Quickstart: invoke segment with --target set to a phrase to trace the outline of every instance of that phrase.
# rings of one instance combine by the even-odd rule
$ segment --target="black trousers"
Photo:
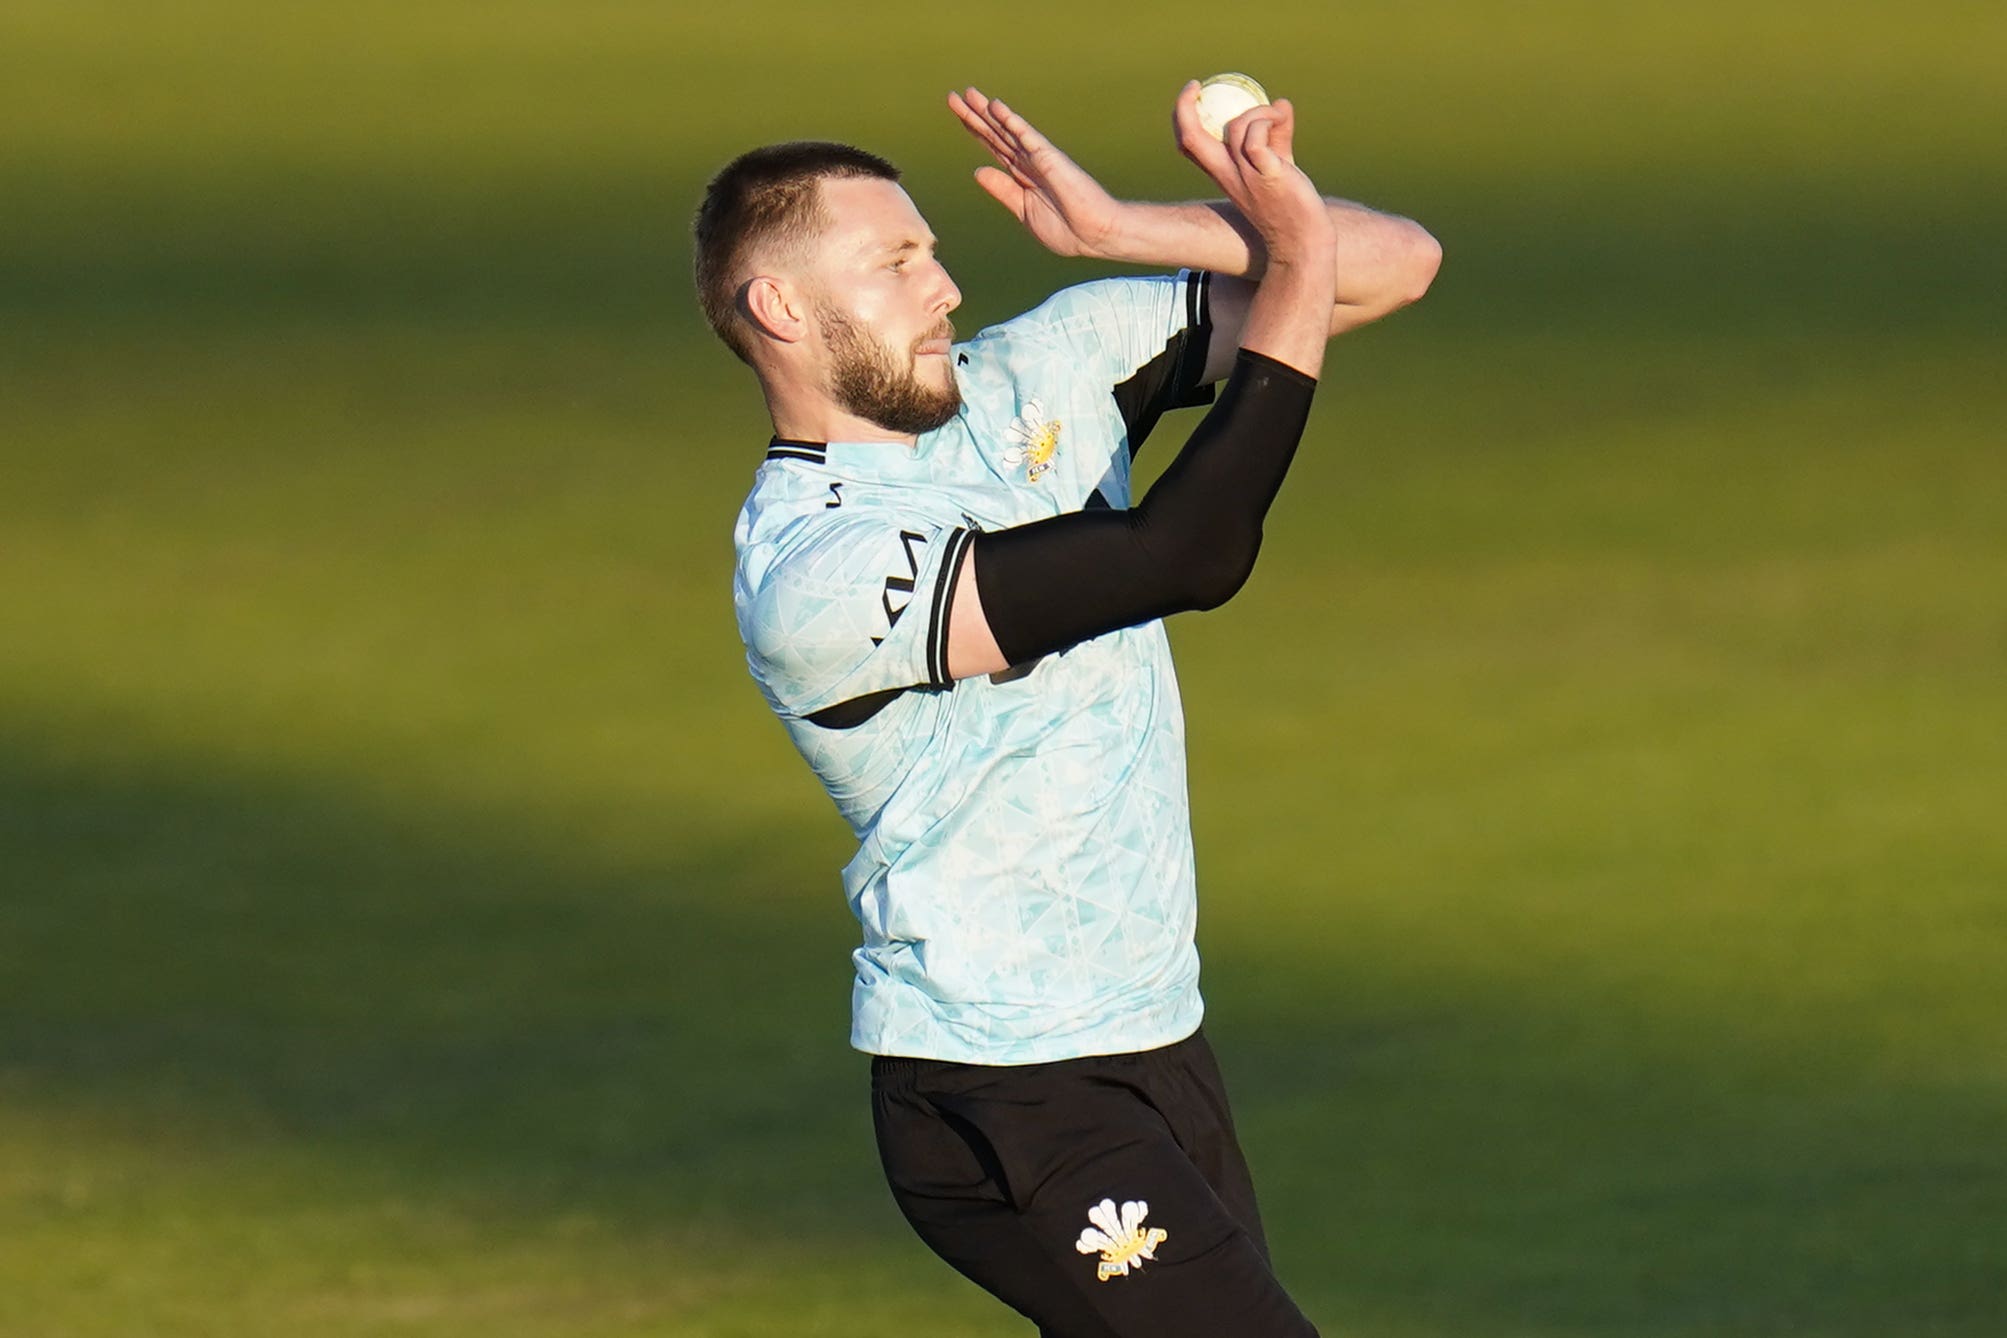
[[[880,1154],[895,1200],[920,1237],[949,1264],[1037,1324],[1044,1338],[1314,1338],[1316,1332],[1273,1275],[1249,1171],[1234,1132],[1221,1075],[1202,1033],[1159,1050],[1021,1066],[986,1066],[878,1056],[872,1064],[874,1120]]]

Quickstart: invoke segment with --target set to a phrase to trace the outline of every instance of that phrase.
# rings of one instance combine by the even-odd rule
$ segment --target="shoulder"
[[[966,528],[960,515],[936,506],[889,507],[869,504],[869,491],[862,490],[858,505],[775,508],[764,526],[756,524],[739,548],[735,596],[742,624],[750,639],[760,628],[779,636],[795,635],[807,624],[837,616],[836,609],[862,609],[842,616],[864,616],[879,607],[885,595],[912,591]]]
[[[959,349],[959,374],[979,380],[992,376],[1007,377],[1027,369],[1066,370],[1097,379],[1120,379],[1163,348],[1180,331],[1204,324],[1205,273],[1179,270],[1176,274],[1103,278],[1062,289],[1019,316],[983,330]]]
[[[760,468],[734,524],[734,543],[740,580],[758,576],[809,527],[819,519],[826,506],[819,498],[827,492],[827,484],[811,467],[795,466],[770,458]]]
[[[1158,320],[1196,304],[1204,275],[1197,271],[1180,271],[1174,274],[1106,277],[1060,289],[1035,306],[1017,316],[981,331],[967,345],[972,351],[1001,341],[1058,338],[1116,317]]]
[[[795,517],[756,553],[742,552],[735,590],[736,614],[752,672],[783,713],[809,714],[838,702],[920,685],[946,686],[945,610],[950,578],[974,533],[967,527],[894,510],[848,511]]]

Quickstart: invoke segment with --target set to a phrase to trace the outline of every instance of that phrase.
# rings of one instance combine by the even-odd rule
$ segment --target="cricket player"
[[[718,172],[695,219],[697,288],[710,324],[758,378],[774,431],[736,526],[735,607],[753,678],[858,838],[843,883],[863,933],[855,961],[852,1044],[871,1059],[876,1141],[896,1203],[928,1246],[1054,1338],[1247,1338],[1315,1333],[1277,1280],[1219,1072],[1202,1033],[1182,715],[1163,617],[1224,604],[1250,576],[1268,512],[1304,430],[1329,338],[1422,296],[1441,251],[1416,223],[1321,196],[1294,160],[1295,111],[1286,99],[1242,113],[1217,141],[1198,125],[1195,82],[1175,101],[1175,142],[1226,198],[1205,205],[1119,202],[1006,104],[971,88],[948,98],[951,110],[997,161],[977,181],[1053,252],[1175,270],[1070,287],[1024,315],[957,343],[949,316],[961,300],[927,225],[885,160],[845,145],[793,142],[750,151]],[[1164,412],[1213,403],[1147,496],[1131,497],[1131,461]]]

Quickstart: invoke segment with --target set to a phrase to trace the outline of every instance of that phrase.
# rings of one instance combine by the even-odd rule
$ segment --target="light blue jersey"
[[[736,525],[735,608],[752,675],[861,842],[843,877],[864,938],[855,955],[852,1045],[869,1053],[987,1064],[1021,1064],[1154,1048],[1188,1037],[1202,1018],[1194,937],[1196,909],[1180,699],[1162,622],[1127,628],[989,678],[947,680],[947,601],[971,535],[1096,506],[1129,506],[1131,454],[1165,409],[1208,400],[1198,382],[1206,351],[1205,275],[1107,280],[1075,287],[952,350],[964,406],[957,418],[915,444],[773,441]]]

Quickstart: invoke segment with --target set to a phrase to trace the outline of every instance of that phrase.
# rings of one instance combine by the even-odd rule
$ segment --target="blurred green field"
[[[700,328],[688,290],[687,217],[711,169],[745,146],[800,134],[855,139],[899,159],[965,293],[968,331],[1096,271],[1041,256],[966,178],[979,159],[940,104],[963,81],[1005,94],[1121,192],[1178,198],[1203,184],[1168,147],[1169,98],[1187,75],[1244,67],[1300,102],[1306,167],[1325,188],[1421,218],[1448,252],[1426,303],[1342,342],[1255,582],[1234,607],[1175,628],[1190,725],[1210,1013],[1286,1279],[1326,1333],[1372,1338],[1996,1337],[2007,1330],[2007,516],[2007,11],[1997,4],[1280,5],[1229,15],[1184,3],[1125,18],[1044,2],[1005,11],[505,4],[8,3],[0,29],[0,1335],[1009,1335],[1026,1330],[913,1241],[877,1178],[859,1058],[847,1050],[846,833],[746,679],[729,609],[730,525],[766,431],[752,383]]]

